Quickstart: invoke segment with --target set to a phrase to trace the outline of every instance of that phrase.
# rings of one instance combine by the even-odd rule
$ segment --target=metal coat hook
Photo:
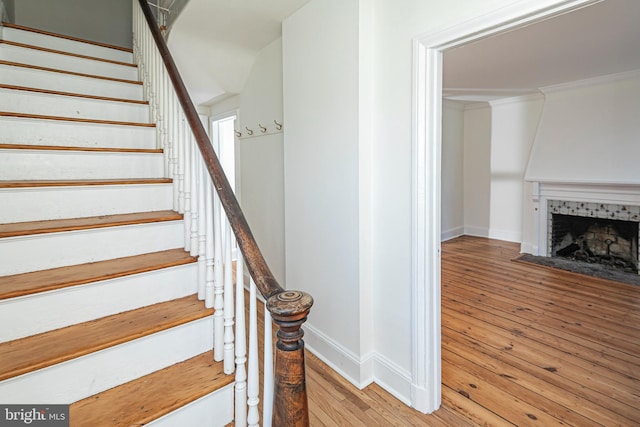
[[[274,119],[274,123],[275,125],[277,130],[282,130],[283,125],[279,123],[275,120]]]
[[[240,131],[236,130],[235,129],[235,134],[237,138],[238,138],[242,137],[242,133]]]
[[[253,130],[252,130],[245,126],[245,128],[247,131],[248,135],[251,135],[249,136],[253,135]]]
[[[263,126],[259,123],[258,124],[259,128],[260,127],[262,133],[265,133],[267,130],[267,128]]]

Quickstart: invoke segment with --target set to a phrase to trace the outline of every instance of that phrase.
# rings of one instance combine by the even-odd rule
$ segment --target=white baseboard
[[[311,325],[307,323],[303,327],[305,333],[304,338],[306,348],[321,360],[358,388],[361,389],[373,382],[373,368],[371,356],[361,358],[356,355],[315,328]]]
[[[359,389],[362,389],[373,382],[379,385],[407,406],[411,406],[411,394],[412,386],[410,373],[382,355],[376,352],[372,352],[360,357],[325,335],[310,325],[303,326],[305,333],[305,345],[308,350]]]
[[[489,233],[488,238],[512,242],[520,243],[522,240],[522,232],[518,232],[506,230],[489,229]]]
[[[463,226],[461,226],[446,230],[441,232],[441,241],[446,241],[461,236],[465,234],[465,230]]]
[[[376,352],[373,357],[374,361],[374,381],[391,394],[407,406],[411,406],[411,391],[412,387],[411,380],[411,373],[396,364],[379,353]]]
[[[464,226],[464,234],[467,235],[478,237],[483,237],[488,238],[489,236],[489,229],[485,227]]]
[[[522,253],[534,255],[538,255],[538,246],[532,243],[528,242],[522,242],[521,244],[521,248],[520,252]]]

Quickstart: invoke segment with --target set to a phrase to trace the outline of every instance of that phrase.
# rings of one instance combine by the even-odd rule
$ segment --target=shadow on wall
[[[6,22],[13,23],[15,20],[15,15],[14,0],[0,0],[0,17],[2,22]]]

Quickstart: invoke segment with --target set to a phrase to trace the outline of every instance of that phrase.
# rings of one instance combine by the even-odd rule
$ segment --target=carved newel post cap
[[[290,321],[294,321],[298,319],[306,317],[313,304],[313,298],[305,292],[291,290],[293,291],[284,291],[270,297],[267,301],[267,308],[274,318],[286,318]]]

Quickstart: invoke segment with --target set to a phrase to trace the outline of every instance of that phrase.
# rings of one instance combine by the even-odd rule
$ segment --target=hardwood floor
[[[375,384],[359,391],[307,351],[308,393],[312,426],[501,426],[506,425],[639,426],[640,420],[640,287],[633,286],[513,261],[518,256],[519,244],[466,236],[443,243],[442,268],[442,407],[432,415],[424,415],[405,406]]]

